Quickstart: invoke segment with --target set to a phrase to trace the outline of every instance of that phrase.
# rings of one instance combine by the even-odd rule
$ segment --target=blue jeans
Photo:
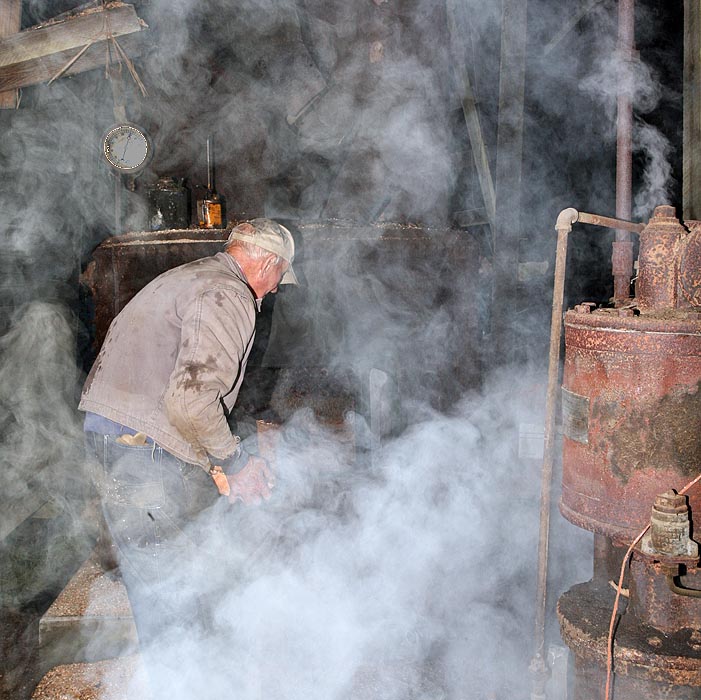
[[[116,436],[86,433],[88,445],[102,468],[98,481],[105,520],[114,543],[121,573],[129,598],[137,630],[142,657],[150,679],[154,698],[207,698],[206,667],[210,652],[206,647],[214,624],[212,596],[200,583],[204,571],[215,571],[218,560],[215,539],[210,536],[220,528],[226,508],[226,499],[221,498],[211,477],[199,466],[183,462],[156,445],[132,446],[117,443]],[[193,652],[203,661],[199,665],[202,678],[191,678],[181,683],[183,663],[192,663]]]

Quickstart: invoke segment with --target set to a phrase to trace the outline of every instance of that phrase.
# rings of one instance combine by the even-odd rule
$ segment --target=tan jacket
[[[255,334],[256,300],[235,260],[225,252],[171,269],[159,276],[140,291],[113,320],[101,350],[86,380],[79,407],[146,434],[170,453],[183,460],[209,468],[211,456],[216,464],[238,451],[238,438],[231,433],[226,417],[236,401]]]

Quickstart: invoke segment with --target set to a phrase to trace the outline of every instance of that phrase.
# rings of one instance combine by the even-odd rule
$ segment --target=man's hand
[[[258,504],[263,500],[268,500],[275,485],[275,478],[266,461],[259,457],[251,456],[244,467],[235,474],[227,476],[230,489],[228,497],[231,503],[241,501],[246,505],[253,505]]]

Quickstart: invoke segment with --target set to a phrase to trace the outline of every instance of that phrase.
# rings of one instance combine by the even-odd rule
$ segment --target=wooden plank
[[[479,114],[468,72],[464,54],[464,46],[459,43],[458,39],[462,34],[459,28],[465,26],[465,18],[459,14],[465,12],[463,4],[452,0],[446,0],[446,5],[451,52],[455,62],[455,69],[460,81],[462,107],[475,166],[489,222],[493,226],[495,218],[495,189],[490,167],[488,149],[484,139],[480,123]]]
[[[688,220],[697,220],[701,218],[701,59],[701,7],[698,2],[691,0],[684,0],[684,59],[683,82],[683,172],[682,180],[683,202],[683,219]]]
[[[560,29],[550,41],[543,47],[543,55],[546,56],[555,48],[559,45],[562,40],[573,30],[583,17],[585,17],[594,7],[602,2],[602,0],[589,0],[585,4],[579,7],[575,12],[570,15]]]
[[[109,35],[117,37],[140,31],[144,26],[139,19],[132,5],[118,5],[104,10],[100,9],[58,22],[26,30],[0,40],[0,67],[10,66],[58,53],[73,50],[74,54],[87,44],[105,39]]]
[[[0,67],[0,90],[23,87],[49,81],[76,55],[76,49],[65,51],[8,66]],[[102,40],[92,45],[62,76],[68,76],[89,70],[106,66],[106,41]],[[143,47],[144,38],[142,32],[124,36],[118,39],[120,45],[128,56],[132,58],[139,56]],[[113,64],[118,62],[119,56],[113,47],[110,56]]]
[[[494,358],[497,364],[514,362],[519,349],[519,338],[515,338],[515,321],[521,301],[515,279],[515,272],[518,268],[521,225],[522,151],[524,121],[525,79],[527,35],[527,0],[502,0],[501,50],[495,192],[496,190],[496,215],[494,231],[494,272],[492,329],[495,346]]]
[[[0,38],[15,34],[21,30],[21,22],[22,0],[0,0]],[[18,91],[16,89],[0,92],[0,109],[11,109],[16,107],[18,98]]]

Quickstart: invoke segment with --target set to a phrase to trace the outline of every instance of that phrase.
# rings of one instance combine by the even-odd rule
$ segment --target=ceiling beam
[[[135,39],[146,26],[138,17],[133,6],[125,4],[111,4],[105,8],[100,7],[59,21],[38,26],[0,39],[0,92],[52,80],[59,76],[70,75],[105,65],[110,47],[112,63],[120,60],[119,51],[108,43],[118,38],[120,47],[128,54],[134,55],[140,43]]]

